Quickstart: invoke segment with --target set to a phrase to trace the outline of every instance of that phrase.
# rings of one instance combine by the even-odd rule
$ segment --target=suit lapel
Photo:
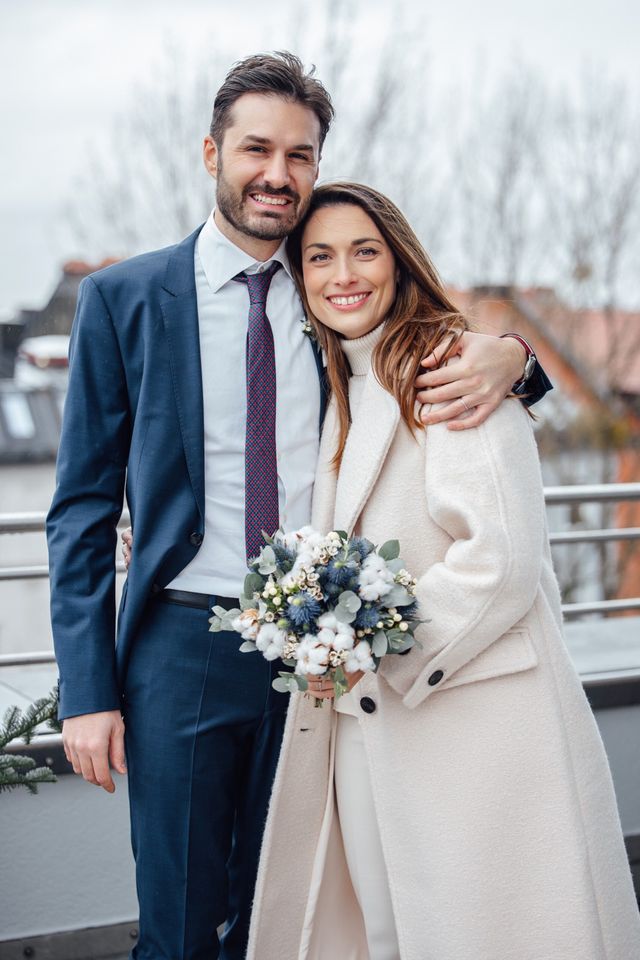
[[[172,381],[187,466],[191,483],[200,514],[204,517],[204,431],[202,378],[194,262],[194,249],[201,226],[193,234],[176,246],[169,260],[163,286],[168,295],[161,305],[164,328],[169,347]]]
[[[336,490],[334,527],[351,534],[378,477],[396,430],[401,413],[396,400],[379,383],[371,369],[367,376],[359,407],[349,433],[339,473]]]
[[[309,338],[313,352],[316,365],[320,384],[320,407],[319,428],[322,430],[329,398],[329,386],[322,351],[319,345],[315,339]]]

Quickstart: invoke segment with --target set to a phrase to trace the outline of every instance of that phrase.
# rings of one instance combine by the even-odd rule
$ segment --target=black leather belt
[[[167,602],[198,609],[209,610],[217,604],[227,610],[240,607],[238,599],[234,599],[212,595],[172,589],[164,589],[158,595],[158,599],[163,602]]]

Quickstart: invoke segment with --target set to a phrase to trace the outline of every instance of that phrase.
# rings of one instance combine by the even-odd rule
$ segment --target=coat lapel
[[[359,407],[349,433],[337,481],[335,503],[334,528],[351,534],[378,477],[396,430],[400,416],[399,406],[394,398],[379,383],[371,369],[367,376]]]
[[[169,347],[171,373],[184,451],[191,483],[200,514],[204,517],[204,433],[202,379],[194,263],[194,249],[201,226],[195,232],[175,247],[168,264],[163,286],[168,295],[161,305],[164,327]]]
[[[323,427],[320,443],[318,459],[313,491],[312,512],[312,518],[311,522],[314,529],[324,534],[334,529],[334,515],[337,473],[330,463],[336,448],[337,432],[337,417],[335,400],[331,399],[328,405]]]

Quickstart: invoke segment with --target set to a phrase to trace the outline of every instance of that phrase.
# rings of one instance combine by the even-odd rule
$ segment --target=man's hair
[[[314,78],[315,66],[306,73],[302,61],[291,52],[280,51],[272,54],[254,55],[235,63],[227,75],[215,98],[210,129],[210,134],[220,148],[224,134],[230,123],[230,114],[233,104],[245,93],[258,93],[277,96],[305,106],[314,112],[320,123],[320,150],[334,116],[334,109],[329,94],[320,81]]]

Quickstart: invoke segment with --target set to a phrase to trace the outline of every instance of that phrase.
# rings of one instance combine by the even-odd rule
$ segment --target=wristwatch
[[[520,335],[513,333],[505,333],[501,337],[510,337],[517,340],[521,344],[525,351],[527,358],[525,364],[523,375],[519,380],[514,383],[511,389],[512,393],[519,395],[527,392],[528,382],[536,367],[537,361],[536,355],[530,344]]]

